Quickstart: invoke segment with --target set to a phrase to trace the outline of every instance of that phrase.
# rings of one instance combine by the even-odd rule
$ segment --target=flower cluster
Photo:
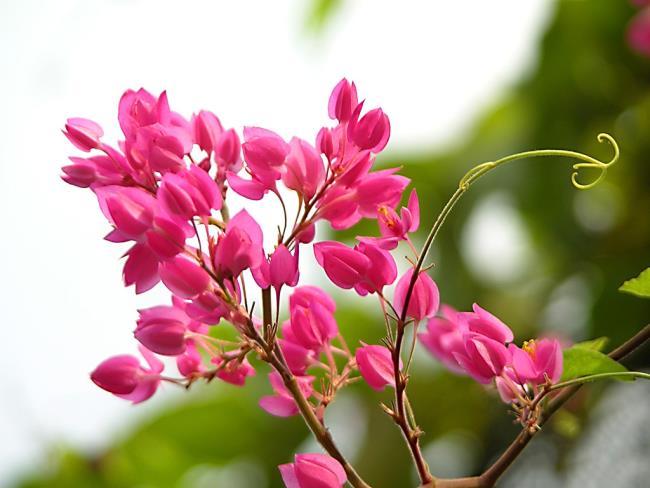
[[[562,368],[560,344],[549,339],[527,342],[522,349],[512,344],[513,334],[500,320],[476,305],[473,312],[463,313],[444,306],[443,317],[436,317],[440,303],[439,288],[422,267],[409,235],[419,229],[420,213],[417,193],[412,189],[405,206],[399,207],[410,179],[397,174],[398,168],[373,170],[376,156],[386,147],[390,134],[390,120],[379,107],[364,112],[364,101],[359,102],[355,84],[342,79],[331,93],[327,112],[336,125],[319,129],[312,143],[295,137],[287,141],[267,128],[245,127],[241,139],[234,129],[225,129],[216,114],[202,110],[187,119],[170,109],[166,92],[156,97],[145,90],[127,91],[119,101],[118,118],[124,137],[115,147],[104,143],[102,127],[88,119],[69,118],[63,134],[89,157],[70,157],[71,164],[63,167],[64,181],[93,191],[112,229],[105,238],[114,243],[129,243],[123,270],[124,283],[142,294],[161,282],[171,293],[171,303],[140,310],[134,333],[147,366],[131,355],[110,357],[95,369],[90,377],[101,388],[136,403],[149,399],[163,381],[188,386],[198,380],[218,379],[241,387],[256,370],[248,357],[256,357],[272,366],[269,381],[273,394],[260,398],[260,406],[274,416],[301,415],[322,424],[325,410],[339,390],[361,377],[376,391],[391,386],[402,393],[407,380],[399,352],[405,327],[427,321],[427,332],[420,334],[420,341],[450,369],[467,374],[484,384],[494,380],[502,398],[522,410],[537,387],[557,380]],[[313,256],[333,284],[363,296],[375,294],[386,319],[387,337],[383,344],[364,344],[352,351],[341,334],[335,317],[336,303],[323,289],[308,285],[297,286],[300,279],[299,255],[315,240],[315,223],[324,220],[334,229],[348,229],[364,218],[377,220],[378,236],[359,236],[354,247],[333,240],[313,243]],[[297,455],[294,463],[279,467],[288,487],[339,487],[355,472],[341,460],[318,454]],[[227,203],[230,190],[251,201],[277,197],[285,216],[268,250],[261,226],[244,207],[231,217]],[[413,254],[401,278],[392,252],[401,241]],[[163,364],[154,354],[174,357],[180,377],[163,376]],[[299,206],[292,227],[283,200],[293,193]],[[237,340],[223,340],[217,329],[230,326],[237,330]],[[280,306],[289,288],[287,319],[280,323]],[[391,415],[407,429],[399,403]],[[261,308],[251,299],[261,293]],[[396,282],[390,301],[386,289]],[[398,339],[388,325],[394,322]]]
[[[502,401],[512,404],[518,412],[525,414],[521,421],[533,420],[533,414],[525,410],[536,396],[542,386],[548,386],[559,381],[562,372],[563,360],[561,344],[557,339],[545,338],[527,341],[520,347],[512,343],[514,336],[512,330],[499,319],[475,303],[472,312],[460,312],[448,306],[442,306],[443,314],[428,321],[426,331],[419,335],[420,342],[442,363],[451,371],[468,375],[480,383],[487,384],[494,381]]]

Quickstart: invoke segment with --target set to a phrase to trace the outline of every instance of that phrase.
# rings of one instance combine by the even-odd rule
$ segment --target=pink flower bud
[[[475,302],[473,305],[474,314],[469,313],[465,314],[470,332],[472,332],[483,335],[498,342],[503,343],[511,342],[514,337],[512,330],[498,318],[479,306]]]
[[[337,242],[331,241],[324,241],[314,245],[314,251],[316,259],[332,282],[338,286],[345,289],[350,289],[359,283],[363,278],[371,265],[370,259],[362,253]]]
[[[198,114],[193,116],[191,121],[193,130],[194,141],[200,148],[209,153],[214,151],[218,140],[223,130],[221,123],[216,115],[209,111],[201,110]]]
[[[185,163],[183,158],[186,153],[183,145],[183,141],[176,136],[175,131],[171,131],[162,127],[157,126],[144,128],[139,131],[137,141],[135,146],[140,153],[141,157],[146,159],[146,161],[153,170],[162,173],[173,171],[173,172],[185,169]]]
[[[195,297],[206,291],[210,284],[210,277],[207,272],[203,269],[195,262],[181,255],[180,255],[160,264],[160,275],[161,279],[167,288],[174,294],[180,297],[190,299]]]
[[[123,279],[126,286],[135,285],[136,294],[141,294],[151,289],[160,281],[159,268],[159,260],[153,251],[147,246],[143,244],[136,244],[125,253],[127,257],[123,270]]]
[[[333,314],[334,306],[329,297],[320,289],[313,287],[299,287],[290,298],[290,307],[291,333],[295,342],[310,350],[319,351],[328,344],[338,333],[338,327]]]
[[[263,241],[262,231],[259,224],[243,209],[229,221],[225,232],[218,242],[214,258],[214,265],[218,273],[228,276],[239,276],[243,270],[260,266],[264,258],[262,245]]]
[[[509,345],[508,349],[512,356],[512,364],[516,377],[523,382],[529,382],[535,385],[545,384],[547,376],[553,382],[557,382],[561,377],[563,366],[563,358],[562,349],[560,343],[557,339],[545,339],[526,341],[521,349],[513,344]]]
[[[288,417],[298,414],[299,410],[291,394],[284,384],[279,374],[275,371],[269,374],[269,380],[274,390],[275,395],[262,397],[259,403],[260,407],[270,414],[279,417]],[[316,377],[310,376],[297,376],[296,379],[299,387],[305,398],[309,398],[313,392],[313,382]]]
[[[202,358],[195,345],[193,340],[187,340],[187,346],[185,352],[177,356],[176,361],[177,367],[181,375],[188,377],[196,373],[204,372],[205,368],[202,363]]]
[[[326,127],[322,127],[319,131],[316,138],[316,147],[319,152],[324,155],[330,162],[335,156],[335,151],[333,138],[332,131]]]
[[[142,367],[136,357],[129,355],[114,356],[101,363],[91,374],[92,381],[101,388],[112,393],[121,398],[129,400],[135,403],[139,403],[151,397],[155,392],[160,382],[160,375],[164,366],[153,354],[143,347],[139,347],[140,351],[148,363],[148,367]]]
[[[245,160],[253,176],[257,179],[263,182],[271,182],[280,178],[282,167],[290,149],[289,145],[278,135],[271,131],[265,129],[254,127],[245,127],[244,132],[245,142],[242,147]]]
[[[505,366],[509,364],[511,360],[511,354],[503,343],[494,340],[482,335],[470,332],[464,336],[464,349],[458,352],[453,353],[460,366],[472,377],[481,383],[486,384],[490,382],[494,377],[500,375],[503,371]]]
[[[170,258],[178,254],[184,250],[186,238],[193,233],[192,228],[181,226],[178,221],[167,217],[162,214],[154,218],[152,229],[146,233],[147,243],[151,250],[162,260]]]
[[[442,307],[444,318],[435,317],[430,319],[427,323],[427,327],[426,331],[418,335],[420,342],[440,361],[449,369],[455,372],[463,372],[464,370],[459,364],[454,355],[455,352],[460,352],[464,350],[464,335],[470,330],[464,314],[458,312],[449,306],[443,305]]]
[[[359,295],[364,296],[370,293],[380,292],[385,286],[393,283],[397,276],[397,269],[394,259],[390,253],[382,249],[371,243],[362,242],[353,248],[367,257],[371,263],[363,276],[361,281],[354,286],[355,290]]]
[[[299,257],[298,246],[293,256],[288,249],[281,243],[275,250],[270,259],[269,266],[269,282],[277,291],[284,285],[293,287],[297,284],[299,277],[299,271],[298,267]]]
[[[104,135],[102,128],[96,123],[90,120],[83,118],[70,118],[67,121],[63,133],[74,146],[83,151],[88,152],[99,147],[100,145],[100,138]]]
[[[182,310],[173,306],[155,306],[155,307],[139,310],[140,315],[134,335],[143,345],[153,352],[163,355],[176,356],[183,353],[186,348],[186,342],[185,337],[190,320],[186,313]]]
[[[70,159],[74,164],[62,167],[62,171],[66,174],[62,178],[65,182],[78,187],[84,188],[88,187],[97,181],[97,174],[95,165],[89,160],[81,158],[71,157]]]
[[[356,189],[359,206],[359,211],[363,217],[375,218],[377,214],[379,207],[383,206],[394,208],[402,198],[403,191],[410,182],[409,178],[399,175],[394,175],[398,168],[392,168],[371,173],[364,177],[359,183]]]
[[[357,364],[361,374],[370,387],[378,391],[382,391],[387,384],[394,387],[395,381],[394,368],[391,353],[385,346],[373,345],[363,345],[363,347],[358,348],[355,355]]]
[[[299,454],[295,456],[295,463],[279,465],[279,469],[284,483],[287,488],[340,488],[346,483],[347,479],[345,471],[339,462],[330,456],[323,454]]]
[[[304,227],[296,236],[296,241],[299,243],[307,244],[312,242],[315,237],[315,226],[313,223]]]
[[[177,173],[166,173],[163,177],[161,185],[158,191],[158,198],[162,206],[169,214],[177,216],[185,220],[189,220],[195,216],[210,216],[211,210],[221,208],[222,198],[218,186],[208,173],[196,165],[192,165],[190,169]]]
[[[406,316],[419,321],[426,318],[431,318],[436,314],[439,307],[439,292],[436,284],[426,272],[420,272],[415,282],[408,306]],[[398,313],[402,314],[407,293],[413,274],[413,268],[410,268],[399,280],[396,287],[394,297],[393,304]]]
[[[152,225],[157,203],[155,197],[141,188],[114,186],[105,186],[95,189],[101,210],[106,217],[120,232],[126,238],[132,240],[139,240]]]
[[[286,339],[278,339],[278,343],[289,368],[292,373],[299,376],[304,375],[307,368],[314,355],[313,351]],[[285,329],[283,326],[283,332]]]
[[[290,141],[290,151],[285,162],[285,171],[282,177],[283,182],[287,188],[294,190],[304,197],[305,201],[311,199],[325,180],[325,169],[320,155],[310,144],[303,140],[295,137]]]
[[[332,185],[325,193],[318,203],[319,209],[314,219],[323,219],[329,221],[333,228],[339,230],[350,228],[354,225],[361,219],[361,215],[358,211],[358,199],[355,189],[337,185]]]
[[[390,136],[390,123],[388,118],[380,108],[371,110],[358,120],[362,108],[363,102],[356,107],[356,108],[350,119],[347,131],[348,138],[358,147],[363,150],[369,150],[375,153],[380,152],[386,145]]]
[[[223,381],[236,386],[244,386],[247,376],[253,376],[257,373],[251,365],[246,357],[242,361],[234,360],[227,363],[223,368],[218,371],[217,376],[219,378]],[[223,359],[221,358],[215,358],[212,362],[218,366],[222,365]]]
[[[241,144],[238,135],[233,129],[229,129],[221,134],[214,149],[216,159],[220,169],[224,171],[232,171],[236,172],[240,170],[242,165],[241,154]]]
[[[349,120],[358,103],[357,91],[354,82],[350,83],[347,79],[343,78],[334,88],[330,96],[328,106],[328,114],[331,119],[337,119],[341,122],[345,122]]]

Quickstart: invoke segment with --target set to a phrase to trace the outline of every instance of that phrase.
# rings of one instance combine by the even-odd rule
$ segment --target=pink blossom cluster
[[[396,373],[403,368],[399,351],[390,343],[364,344],[352,351],[340,333],[335,316],[336,303],[322,288],[300,285],[299,255],[315,240],[315,223],[323,219],[334,229],[348,229],[364,218],[377,220],[379,236],[360,236],[353,247],[333,240],[312,243],[314,257],[334,286],[354,290],[359,296],[376,295],[384,315],[405,326],[426,321],[427,332],[420,334],[420,341],[451,370],[465,373],[484,384],[494,380],[504,401],[516,403],[540,385],[557,380],[562,369],[560,344],[552,340],[531,341],[520,348],[512,344],[513,332],[497,318],[476,305],[473,312],[457,312],[446,306],[439,318],[440,290],[427,272],[413,264],[419,257],[410,237],[420,226],[420,209],[415,189],[410,192],[406,206],[399,207],[410,179],[398,174],[398,168],[373,170],[376,156],[386,147],[390,134],[390,120],[379,107],[364,112],[364,101],[359,102],[355,84],[342,79],[331,93],[327,112],[336,125],[319,129],[313,142],[294,137],[287,141],[267,128],[245,127],[241,138],[235,130],[225,128],[214,113],[202,110],[187,119],[170,109],[165,91],[157,97],[143,89],[125,92],[119,103],[118,120],[125,138],[112,147],[102,141],[103,131],[97,123],[77,117],[68,120],[63,134],[89,157],[70,157],[71,164],[63,167],[64,181],[93,191],[112,229],[104,239],[116,243],[128,243],[123,270],[124,283],[142,294],[161,282],[171,293],[171,303],[140,310],[134,333],[147,366],[131,355],[114,356],[101,363],[90,376],[100,388],[138,404],[152,396],[162,381],[187,386],[198,380],[218,379],[240,387],[256,371],[248,356],[254,355],[274,367],[268,378],[273,393],[260,398],[260,406],[272,415],[285,417],[311,410],[320,421],[337,392],[360,376],[376,391],[396,384]],[[321,454],[303,454],[279,469],[288,488],[342,487],[347,473],[336,459]],[[262,228],[245,207],[231,217],[227,203],[230,190],[251,201],[277,197],[285,212],[272,249],[265,249]],[[392,253],[403,242],[413,255],[401,277]],[[157,355],[174,357],[180,377],[165,376]],[[284,199],[293,194],[299,203],[293,226],[289,225]],[[239,333],[235,341],[220,338],[217,330],[230,324]],[[282,292],[288,293],[288,316],[280,323]],[[252,299],[262,294],[262,307]],[[390,301],[386,292],[395,283]],[[249,275],[248,290],[243,277]],[[259,287],[251,291],[251,280]]]
[[[443,314],[428,321],[426,331],[418,335],[422,344],[451,371],[468,375],[480,383],[486,384],[494,381],[502,400],[507,403],[525,403],[525,398],[531,393],[536,393],[539,386],[559,381],[562,372],[563,358],[560,342],[556,339],[545,338],[528,341],[521,348],[513,343],[514,336],[512,330],[498,318],[475,303],[472,312],[459,312],[448,306],[443,306]]]

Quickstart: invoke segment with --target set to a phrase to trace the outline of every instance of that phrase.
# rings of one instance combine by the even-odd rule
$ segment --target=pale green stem
[[[547,389],[547,391],[551,391],[559,389],[578,384],[581,384],[602,379],[625,379],[629,378],[633,379],[638,378],[650,380],[650,374],[641,372],[631,372],[628,371],[624,372],[619,372],[601,373],[577,378],[554,384]]]

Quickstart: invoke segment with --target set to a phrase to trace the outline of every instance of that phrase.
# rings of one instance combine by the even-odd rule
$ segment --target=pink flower
[[[224,367],[218,371],[216,376],[226,382],[238,386],[244,386],[247,377],[255,375],[256,371],[250,364],[246,357],[242,361],[236,360],[229,361]],[[223,362],[223,358],[215,358],[211,361],[219,367]]]
[[[244,130],[244,136],[245,142],[242,147],[245,161],[253,176],[263,182],[272,182],[280,178],[285,160],[290,150],[290,146],[276,133],[266,129],[255,127],[246,127]]]
[[[161,261],[173,257],[182,252],[185,248],[185,240],[194,233],[192,228],[187,225],[187,222],[183,225],[177,220],[161,214],[154,218],[152,228],[146,232],[146,243]]]
[[[181,255],[161,263],[159,272],[161,279],[167,288],[174,294],[180,297],[190,299],[199,295],[208,289],[211,279],[208,273],[195,262]]]
[[[540,385],[546,383],[546,376],[553,383],[557,382],[561,377],[563,366],[563,357],[562,348],[558,339],[549,339],[545,338],[537,340],[526,341],[521,349],[512,343],[507,347],[512,356],[512,365],[516,378],[523,383],[527,382],[536,385]]]
[[[304,375],[306,370],[314,356],[314,352],[311,350],[295,342],[285,339],[278,339],[278,343],[282,351],[284,357],[291,372],[295,375],[301,376]],[[283,334],[286,330],[290,330],[290,325],[286,322],[283,326]]]
[[[464,335],[470,330],[464,314],[459,312],[448,306],[442,305],[443,314],[443,318],[435,317],[428,320],[426,332],[418,334],[421,343],[440,361],[449,369],[456,372],[464,372],[453,354],[464,350]]]
[[[223,131],[223,128],[221,122],[215,114],[209,111],[201,110],[197,115],[193,115],[191,120],[193,132],[194,141],[200,148],[209,153],[214,151],[218,140]]]
[[[223,176],[228,171],[238,172],[242,168],[241,149],[241,145],[240,140],[237,134],[232,128],[223,132],[216,141],[216,145],[214,149],[215,158],[219,169],[219,180],[223,180]]]
[[[627,40],[632,49],[641,54],[647,57],[650,57],[650,8],[646,8],[642,10],[633,18],[628,27],[627,34]]]
[[[498,342],[503,343],[511,342],[514,337],[512,330],[498,318],[479,306],[478,304],[474,303],[473,306],[474,313],[464,313],[470,331],[479,334],[483,335]]]
[[[141,294],[151,289],[160,281],[159,266],[159,260],[153,251],[147,246],[143,244],[136,244],[125,253],[127,257],[123,270],[123,279],[126,286],[135,285],[136,294]]]
[[[274,390],[275,395],[262,397],[259,403],[260,407],[273,416],[288,417],[298,414],[299,410],[291,394],[284,384],[279,374],[275,371],[269,374],[269,380]],[[305,398],[309,398],[313,392],[313,382],[315,378],[312,376],[298,376],[296,379],[300,389]]]
[[[243,209],[228,222],[225,233],[219,239],[214,258],[214,266],[219,274],[236,277],[245,269],[256,268],[260,266],[264,258],[263,251],[263,236],[260,225]]]
[[[173,306],[157,306],[139,310],[140,317],[137,323],[137,327],[134,333],[135,337],[139,341],[147,348],[153,352],[163,355],[176,356],[183,353],[186,348],[186,333],[190,324],[190,320],[186,313],[180,308]]]
[[[184,352],[176,357],[176,362],[179,373],[185,377],[188,377],[196,373],[204,372],[205,368],[202,363],[202,359],[200,353],[199,353],[193,340],[189,339],[186,342],[186,348]]]
[[[301,287],[296,289],[290,298],[290,325],[283,328],[286,337],[287,333],[291,334],[292,341],[307,349],[319,351],[328,344],[338,333],[338,327],[333,314],[335,306],[331,298],[318,288],[312,287]]]
[[[354,285],[355,290],[359,295],[364,296],[370,293],[381,292],[385,286],[391,284],[395,281],[397,274],[397,269],[394,259],[390,253],[382,249],[371,243],[361,242],[354,249],[367,257],[371,264],[363,275],[361,281]]]
[[[116,228],[123,240],[138,240],[142,238],[145,232],[151,228],[157,205],[156,197],[142,189],[133,187],[112,186],[97,187],[95,191],[101,210],[106,217]]]
[[[453,353],[453,354],[458,363],[465,371],[469,375],[479,382],[485,384],[489,383],[493,378],[500,375],[503,371],[506,365],[510,364],[511,358],[511,354],[503,343],[494,340],[480,334],[470,332],[464,335],[464,349]]]
[[[408,233],[417,231],[419,224],[419,204],[415,188],[410,195],[407,207],[402,208],[399,216],[394,209],[385,205],[380,205],[377,210],[377,216],[380,232],[383,237],[377,238],[361,238],[367,242],[374,242],[381,248],[390,250],[395,248],[400,240],[405,240]]]
[[[283,182],[287,188],[294,190],[308,200],[314,196],[319,188],[324,183],[325,177],[325,169],[320,155],[310,144],[303,140],[295,137],[290,141],[290,151],[286,159],[285,166],[285,171],[282,177]]]
[[[272,285],[278,292],[283,285],[294,286],[298,283],[299,275],[298,265],[299,259],[298,246],[293,254],[288,250],[284,244],[280,244],[275,250],[268,261],[263,259],[260,266],[252,271],[256,283],[262,288],[266,288]]]
[[[294,463],[280,465],[279,469],[286,488],[340,488],[346,483],[347,479],[346,473],[340,463],[330,456],[323,454],[296,454]]]
[[[314,219],[321,219],[329,221],[331,225],[334,229],[340,230],[349,228],[359,222],[362,217],[358,210],[359,207],[356,189],[338,185],[334,185],[329,188],[318,202],[318,211]]]
[[[362,253],[337,242],[331,241],[324,241],[314,245],[314,251],[316,259],[332,282],[338,286],[345,289],[350,289],[359,283],[363,278],[371,265],[370,259]]]
[[[63,134],[80,150],[87,152],[100,147],[100,138],[104,135],[102,128],[96,123],[88,119],[82,118],[68,118]]]
[[[165,366],[149,351],[140,345],[139,349],[149,366],[143,368],[136,357],[129,355],[114,356],[102,362],[91,374],[92,381],[101,388],[121,398],[129,400],[135,404],[146,400],[154,394],[160,382],[160,374]]]
[[[376,154],[384,149],[390,136],[390,123],[388,118],[379,107],[371,110],[358,120],[363,105],[363,101],[355,109],[348,124],[347,133],[348,138],[358,147],[363,150],[369,150]]]
[[[410,182],[409,178],[399,175],[393,174],[399,169],[393,168],[371,173],[361,179],[356,188],[360,214],[364,217],[373,218],[377,216],[379,208],[384,206],[394,208],[402,198],[403,191]]]
[[[419,321],[426,318],[430,318],[434,316],[438,310],[440,301],[438,288],[436,284],[426,272],[420,272],[416,280],[408,305],[406,316]],[[407,293],[413,274],[413,268],[409,268],[396,285],[393,304],[397,312],[401,315],[403,311]]]
[[[357,348],[355,356],[359,371],[370,387],[378,391],[382,391],[387,384],[394,387],[395,383],[394,367],[391,352],[385,346],[373,345],[365,345],[364,343],[363,347]]]
[[[183,170],[177,173],[166,173],[157,194],[162,206],[169,214],[177,216],[185,220],[189,220],[195,216],[209,217],[212,209],[221,209],[222,197],[218,186],[208,173],[196,165],[192,165],[189,170]]]
[[[341,122],[345,122],[349,120],[358,103],[357,92],[354,82],[350,83],[347,79],[343,78],[334,88],[330,96],[328,106],[328,114],[331,119],[337,119]]]

